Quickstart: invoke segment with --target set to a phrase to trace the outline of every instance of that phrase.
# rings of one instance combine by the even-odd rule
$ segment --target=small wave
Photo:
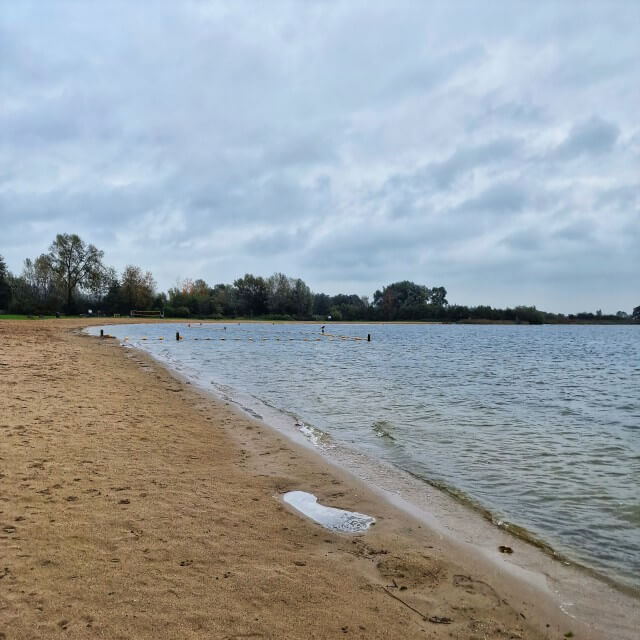
[[[238,402],[237,404],[247,413],[253,417],[260,420],[263,420],[263,416],[253,409],[253,408],[245,406]]]
[[[371,428],[378,437],[386,439],[392,441],[396,442],[396,439],[392,432],[393,430],[393,425],[389,422],[385,420],[375,421],[371,426]]]
[[[328,448],[332,448],[331,443],[331,439],[329,435],[323,431],[315,427],[306,424],[297,419],[294,426],[315,446],[327,449]]]

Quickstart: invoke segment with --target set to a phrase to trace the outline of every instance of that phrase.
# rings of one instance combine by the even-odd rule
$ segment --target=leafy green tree
[[[469,316],[477,320],[493,320],[498,319],[497,311],[499,314],[499,310],[495,310],[490,306],[480,305],[469,309]]]
[[[194,281],[190,279],[184,279],[177,288],[170,290],[169,295],[169,305],[176,308],[185,308],[189,309],[189,315],[200,316],[210,316],[216,314],[215,305],[212,296],[212,291],[207,282],[202,279],[197,279]]]
[[[384,319],[391,320],[395,319],[396,316],[399,309],[402,305],[398,298],[398,294],[395,288],[390,286],[384,288],[380,297],[380,305]],[[375,293],[374,298],[375,300]]]
[[[339,318],[343,320],[359,320],[366,319],[368,310],[368,300],[355,294],[350,295],[342,294],[337,294],[331,298],[331,314],[334,319]]]
[[[317,316],[325,317],[329,315],[329,313],[331,302],[331,297],[326,294],[322,293],[314,294],[313,310],[313,314]]]
[[[193,284],[192,293],[197,297],[205,298],[209,296],[211,290],[207,282],[202,279],[196,279]]]
[[[394,320],[402,307],[415,307],[427,304],[430,294],[430,290],[425,286],[414,283],[410,281],[401,281],[393,283],[374,293],[374,299],[373,303],[376,308],[382,312],[382,317],[387,320]]]
[[[429,300],[430,304],[437,306],[446,306],[448,303],[446,298],[447,292],[443,286],[431,288],[430,291],[430,298]]]
[[[291,311],[294,316],[301,319],[310,318],[313,310],[313,295],[307,284],[302,279],[298,278],[291,281]]]
[[[35,312],[38,301],[32,288],[23,276],[16,276],[9,274],[9,284],[11,291],[11,299],[9,305],[9,312],[14,313],[31,313]]]
[[[211,292],[211,297],[213,308],[215,313],[223,316],[230,317],[237,315],[237,290],[231,285],[221,283],[214,286]]]
[[[58,310],[62,303],[62,290],[60,280],[55,272],[49,254],[42,254],[34,260],[25,259],[22,277],[27,285],[27,290],[22,290],[26,295],[25,299],[30,300],[30,312],[46,313]]]
[[[155,282],[152,274],[148,271],[144,273],[140,267],[132,265],[127,265],[122,274],[120,281],[120,292],[121,298],[128,310],[150,310],[155,296]]]
[[[267,311],[268,290],[267,285],[264,279],[247,273],[245,276],[234,281],[234,285],[237,291],[238,305],[241,314],[253,316],[262,315]]]
[[[67,311],[71,311],[73,307],[73,296],[77,289],[87,289],[98,271],[103,270],[102,259],[104,254],[93,245],[85,243],[77,234],[57,234],[50,247],[48,256],[53,270],[59,279],[65,293]]]
[[[99,305],[95,305],[101,307],[104,312],[109,314],[114,313],[125,313],[127,312],[122,303],[122,300],[119,277],[115,269],[108,269],[104,284],[106,288],[106,292]]]
[[[100,269],[96,269],[90,276],[88,280],[87,287],[89,294],[87,302],[89,304],[97,310],[109,312],[121,311],[117,309],[118,303],[118,295],[113,294],[119,291],[119,281],[117,271],[112,267],[103,267]]]
[[[8,310],[9,305],[11,298],[11,289],[9,281],[9,273],[6,264],[2,255],[0,255],[0,310]]]
[[[634,308],[632,314],[632,318],[637,321],[640,321],[640,306],[638,306]]]
[[[211,289],[207,282],[202,279],[196,279],[193,284],[192,295],[191,294],[193,308],[193,313],[197,315],[206,317],[214,314],[215,312],[213,301],[211,295]]]
[[[531,324],[542,324],[544,320],[543,312],[537,310],[535,306],[518,306],[514,308],[515,320],[521,322],[528,322]]]
[[[292,289],[290,280],[284,273],[275,273],[266,280],[267,294],[267,307],[270,314],[279,314],[284,315],[290,313],[292,298]]]
[[[338,321],[338,322],[343,320],[342,313],[339,307],[333,306],[331,308],[330,306],[328,317],[330,317],[330,319],[334,321]]]

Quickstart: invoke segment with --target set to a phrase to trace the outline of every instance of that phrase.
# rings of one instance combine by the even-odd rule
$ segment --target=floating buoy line
[[[245,338],[217,337],[193,337],[185,338],[181,333],[175,337],[177,341],[231,341],[240,342],[244,341],[253,342],[262,342],[273,341],[278,342],[291,341],[320,342],[324,338],[328,338],[330,341],[335,340],[358,341],[368,341],[367,338],[352,336],[342,336],[325,334],[321,337],[288,338],[280,337],[262,337],[258,338],[250,337]],[[167,339],[163,336],[159,337],[153,337],[145,336],[137,338],[129,338],[128,336],[123,338],[124,341],[132,341],[136,340],[145,341],[161,341]],[[106,334],[100,337],[114,337]]]
[[[367,337],[341,335],[326,333],[322,326],[322,334],[313,336],[306,336],[301,339],[293,337],[274,337],[266,336],[254,337],[250,336],[245,338],[237,337],[190,337],[186,340],[203,341],[241,341],[258,342],[274,341],[278,342],[283,341],[295,341],[318,342],[325,338],[331,341],[334,340],[355,341],[359,342],[364,341],[371,342],[371,334],[367,334]],[[160,341],[165,340],[165,336],[143,336],[135,339],[142,341]],[[177,330],[175,336],[176,341],[182,341],[186,338]],[[104,329],[100,329],[100,338],[112,338],[116,337],[104,333]],[[131,339],[127,336],[123,340],[127,342]],[[222,328],[226,332],[226,325]],[[205,328],[201,324],[199,328]],[[191,329],[190,323],[187,327]]]

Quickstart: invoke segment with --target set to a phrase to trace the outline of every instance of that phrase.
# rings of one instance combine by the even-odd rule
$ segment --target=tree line
[[[0,309],[10,313],[48,315],[59,313],[72,314],[87,313],[90,308],[94,313],[112,314],[129,314],[131,309],[148,309],[161,307],[163,300],[156,292],[156,284],[151,273],[133,265],[127,265],[120,275],[113,267],[106,266],[103,261],[104,254],[93,245],[86,243],[76,234],[58,234],[47,251],[34,259],[26,258],[21,275],[14,275],[7,270],[4,259],[0,255]]]
[[[533,324],[567,322],[607,322],[616,323],[640,321],[640,305],[631,314],[621,311],[614,315],[605,315],[600,311],[567,315],[544,312],[532,306],[498,309],[483,305],[472,307],[448,303],[446,289],[441,286],[430,287],[406,280],[392,283],[375,292],[372,299],[354,294],[329,295],[313,292],[303,280],[276,273],[266,278],[248,273],[231,283],[210,285],[202,279],[186,280],[165,292],[159,292],[152,274],[135,265],[127,265],[121,273],[103,263],[104,253],[75,234],[58,234],[47,251],[34,259],[26,258],[21,275],[10,274],[0,254],[0,312],[39,315],[91,313],[98,315],[128,315],[131,310],[155,310],[163,312],[166,317],[195,318],[258,318],[276,320],[400,321],[485,322],[517,322]]]

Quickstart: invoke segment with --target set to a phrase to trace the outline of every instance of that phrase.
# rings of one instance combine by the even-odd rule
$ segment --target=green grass
[[[0,314],[0,320],[18,320],[41,319],[48,319],[55,317],[50,315],[42,316],[32,316],[30,319],[28,315],[18,314]]]

